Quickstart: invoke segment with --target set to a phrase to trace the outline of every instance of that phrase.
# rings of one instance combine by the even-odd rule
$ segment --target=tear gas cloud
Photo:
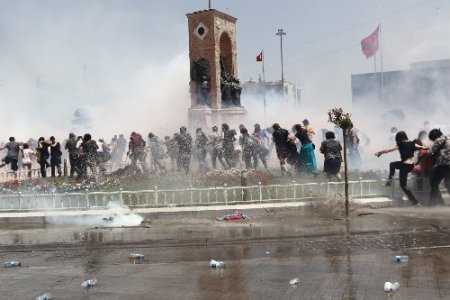
[[[95,139],[102,137],[108,140],[114,134],[138,131],[145,134],[151,131],[160,136],[172,133],[187,122],[187,110],[190,104],[189,89],[189,71],[187,23],[184,13],[202,8],[199,0],[192,4],[166,1],[158,2],[95,1],[71,3],[67,1],[13,1],[0,11],[0,41],[3,45],[0,60],[0,98],[4,108],[1,113],[2,122],[9,125],[0,127],[0,140],[5,140],[12,135],[21,141],[32,137],[56,135],[62,141],[72,129],[77,135],[88,129]],[[360,149],[367,167],[379,166],[379,161],[371,154],[389,145],[390,127],[395,126],[406,131],[410,137],[414,138],[426,119],[432,125],[448,125],[445,110],[448,105],[449,95],[435,90],[428,93],[424,102],[432,102],[435,107],[432,114],[423,114],[415,103],[399,107],[392,101],[392,109],[401,109],[406,117],[402,118],[386,113],[391,109],[368,98],[361,107],[352,107],[350,74],[373,72],[373,61],[364,59],[357,41],[372,32],[377,23],[360,26],[329,39],[320,39],[301,47],[293,47],[301,42],[301,35],[314,33],[320,36],[330,32],[330,27],[344,28],[361,22],[357,18],[348,25],[349,20],[334,20],[340,13],[334,13],[328,24],[321,22],[314,31],[294,30],[300,22],[306,22],[308,18],[287,18],[280,24],[276,14],[269,14],[261,28],[283,26],[288,33],[285,42],[285,79],[302,86],[302,101],[300,106],[289,106],[272,94],[267,95],[266,115],[261,100],[255,95],[243,94],[242,102],[248,112],[246,124],[249,128],[257,122],[266,127],[277,121],[287,129],[307,117],[316,130],[316,146],[321,142],[320,128],[334,128],[327,120],[327,110],[333,107],[342,107],[353,114],[354,125],[370,138],[370,143]],[[385,71],[407,69],[412,62],[450,58],[450,39],[443,39],[450,34],[450,19],[441,17],[450,10],[449,4],[442,0],[434,0],[432,4],[412,9],[383,20],[383,50]],[[217,0],[217,9],[238,16],[238,68],[241,81],[257,77],[262,65],[254,63],[255,46],[270,44],[274,49],[274,56],[267,55],[266,68],[268,80],[277,80],[279,75],[278,40],[271,34],[267,41],[251,32],[256,30],[245,7],[255,5],[252,1],[225,4]],[[405,83],[402,88],[407,92],[413,87]],[[285,4],[290,6],[301,5],[295,1]],[[351,48],[342,43],[350,41]],[[341,47],[342,51],[328,51]],[[390,11],[381,11],[379,15],[386,14]],[[362,16],[372,19],[378,16]],[[75,115],[81,108],[81,115]],[[391,155],[382,158],[392,159]]]
[[[102,214],[98,213],[92,215],[70,216],[47,216],[45,220],[47,224],[56,225],[73,225],[87,227],[92,227],[96,226],[101,227],[112,227],[133,226],[137,226],[141,224],[143,220],[143,217],[133,212],[126,207],[125,206],[121,206],[119,202],[112,202],[112,201],[108,203],[108,207],[107,211],[103,212]]]

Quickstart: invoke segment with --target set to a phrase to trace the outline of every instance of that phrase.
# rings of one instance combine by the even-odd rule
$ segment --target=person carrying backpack
[[[148,169],[147,168],[145,158],[146,160],[145,148],[146,144],[142,137],[139,133],[133,131],[131,134],[129,144],[127,155],[128,156],[129,156],[131,160],[131,164],[133,172],[137,172],[137,161],[141,162],[141,167],[143,172],[146,173]]]

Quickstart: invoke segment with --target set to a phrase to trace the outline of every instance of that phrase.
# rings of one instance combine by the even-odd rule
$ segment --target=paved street
[[[91,228],[83,226],[4,226],[0,233],[0,256],[3,261],[17,259],[23,263],[22,268],[4,269],[0,274],[0,299],[33,299],[43,291],[50,291],[56,299],[428,299],[448,299],[450,295],[450,225],[447,208],[429,209],[398,208],[360,209],[353,211],[349,220],[329,213],[331,209],[309,207],[298,209],[247,211],[253,219],[229,223],[216,221],[210,216],[146,219],[141,226],[128,228]],[[385,281],[399,281],[400,288],[395,294],[388,294],[382,290]],[[144,264],[132,264],[126,256],[135,251],[145,254]],[[222,270],[211,269],[208,265],[210,258],[226,261],[227,267]],[[98,285],[88,290],[81,288],[81,281],[92,277],[98,278]],[[392,263],[389,258],[395,254],[407,254],[410,260],[405,263]],[[291,287],[289,280],[299,277],[299,284]]]

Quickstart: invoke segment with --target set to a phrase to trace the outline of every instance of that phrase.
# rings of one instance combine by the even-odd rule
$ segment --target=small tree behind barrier
[[[349,194],[348,173],[348,163],[347,154],[348,140],[347,135],[348,137],[349,132],[353,127],[353,123],[351,119],[351,113],[345,113],[342,108],[333,108],[328,111],[329,122],[334,124],[342,129],[343,134],[343,138],[344,166],[344,180],[345,202],[345,212],[347,217],[349,213]]]

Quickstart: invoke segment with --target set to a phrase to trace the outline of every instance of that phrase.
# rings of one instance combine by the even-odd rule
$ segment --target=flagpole
[[[262,54],[262,64],[263,82],[263,96],[264,114],[264,122],[266,122],[266,95],[265,78],[265,60],[264,51],[263,48],[261,52]]]
[[[376,55],[372,56],[374,57],[374,73],[377,74],[377,66]]]
[[[379,102],[380,98],[380,90],[378,77],[377,68],[377,64],[376,53],[373,55],[374,59],[374,75],[376,87],[376,94]]]
[[[379,39],[380,57],[380,62],[381,80],[381,101],[384,102],[384,81],[383,60],[382,43],[381,27],[381,23],[379,29]]]
[[[264,55],[264,51],[263,48],[261,52],[262,54],[262,70],[263,78],[263,82],[265,82],[265,66],[264,68],[265,61],[264,63],[265,59]]]

